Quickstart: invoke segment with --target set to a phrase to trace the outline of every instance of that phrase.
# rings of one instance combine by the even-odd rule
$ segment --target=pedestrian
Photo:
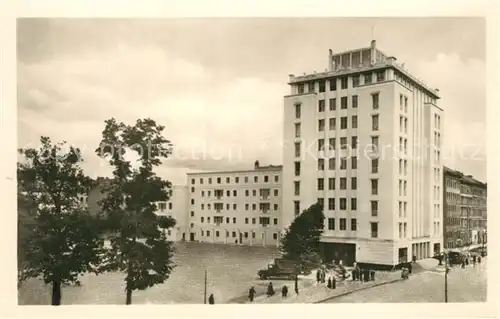
[[[275,293],[272,283],[273,282],[270,282],[267,289],[267,296],[270,297],[274,295]]]
[[[465,260],[465,265],[468,266],[469,264],[469,260],[468,256]]]
[[[319,268],[316,273],[316,278],[317,284],[319,284],[321,280],[321,272]]]
[[[331,289],[336,289],[336,280],[334,276],[332,279],[332,285]]]
[[[408,273],[411,274],[412,272],[412,264],[410,263],[408,263]]]
[[[321,283],[324,284],[326,280],[326,274],[324,270],[322,270],[321,273]]]
[[[282,289],[282,298],[285,299],[287,297],[288,289],[286,285],[284,285]]]
[[[249,298],[250,302],[253,302],[256,292],[253,286],[249,289]]]
[[[476,255],[473,255],[472,257],[472,261],[474,268],[476,264],[476,257],[477,259]]]
[[[329,276],[327,284],[327,288],[331,289],[332,287],[332,278],[330,277]]]
[[[214,295],[212,294],[210,294],[208,301],[210,302],[208,303],[212,305],[215,304]]]
[[[462,262],[461,267],[464,268],[465,268],[465,260],[462,260]]]
[[[478,263],[481,263],[481,256],[479,256],[477,257]]]
[[[295,275],[295,291],[297,295],[299,294],[298,281],[298,275]]]

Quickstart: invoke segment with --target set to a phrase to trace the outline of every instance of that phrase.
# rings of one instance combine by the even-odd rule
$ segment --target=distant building
[[[160,216],[170,216],[176,220],[176,224],[173,228],[166,230],[167,239],[170,241],[182,241],[186,240],[186,235],[189,216],[188,214],[189,210],[188,204],[189,202],[189,198],[188,187],[183,185],[183,186],[176,185],[171,187],[171,194],[169,200],[164,202],[156,202],[157,209],[156,214]]]
[[[283,166],[283,227],[287,227],[300,212],[317,202],[324,204],[325,228],[322,237],[324,256],[327,260],[343,260],[345,265],[355,262],[392,266],[410,260],[414,256],[418,259],[431,257],[442,249],[442,162],[443,110],[436,104],[440,93],[413,76],[401,65],[396,63],[396,58],[385,54],[376,47],[376,42],[372,41],[369,47],[334,54],[330,49],[328,57],[328,69],[324,72],[297,76],[289,75],[290,95],[284,96],[284,138],[285,144]]]
[[[451,249],[468,246],[481,245],[487,242],[487,184],[475,179],[470,175],[465,175],[461,172],[445,167],[443,176],[444,194],[444,221],[443,226],[444,240],[444,249]]]
[[[254,170],[228,171],[193,173],[187,174],[189,190],[189,241],[226,244],[258,245],[267,246],[278,246],[282,229],[281,212],[282,195],[281,190],[282,166],[260,166],[256,160]]]

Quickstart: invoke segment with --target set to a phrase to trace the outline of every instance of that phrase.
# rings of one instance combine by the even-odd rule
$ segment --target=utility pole
[[[205,268],[204,279],[204,304],[208,303],[207,302],[207,271]]]
[[[450,269],[449,270],[448,263],[448,256],[449,255],[445,254],[445,285],[444,289],[445,297],[445,303],[449,302],[448,301],[448,273]]]

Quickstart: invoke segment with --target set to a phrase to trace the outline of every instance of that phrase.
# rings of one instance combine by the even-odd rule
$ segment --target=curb
[[[348,295],[357,292],[369,289],[388,284],[390,284],[404,280],[405,279],[399,278],[388,281],[379,283],[367,287],[363,287],[349,291],[333,296],[322,299],[318,301],[312,302],[313,304],[322,303],[330,300]]]

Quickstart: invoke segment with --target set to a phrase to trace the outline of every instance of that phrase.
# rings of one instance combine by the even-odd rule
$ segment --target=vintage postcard
[[[286,307],[309,304],[329,309],[363,303],[393,306],[400,304],[424,305],[430,318],[434,307],[485,307],[490,300],[488,270],[490,256],[487,159],[486,18],[477,17],[230,17],[19,17],[15,18],[17,145],[17,171],[9,177],[17,198],[17,306],[122,305],[192,305],[210,312],[219,305],[257,309],[270,304],[288,312]]]

